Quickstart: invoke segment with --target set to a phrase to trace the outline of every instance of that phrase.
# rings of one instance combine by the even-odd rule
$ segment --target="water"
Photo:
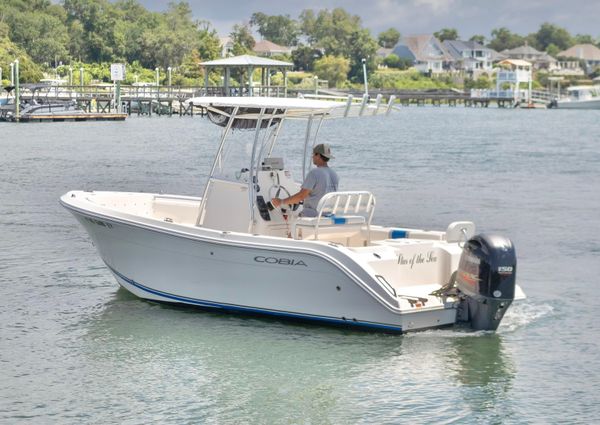
[[[81,227],[57,202],[60,195],[71,189],[122,190],[199,194],[215,150],[217,129],[199,118],[132,118],[122,123],[0,124],[0,423],[125,423],[393,424],[402,423],[597,423],[600,395],[600,279],[600,111],[534,111],[456,108],[405,108],[391,117],[331,122],[321,130],[321,140],[332,142],[342,189],[372,189],[377,197],[376,222],[442,230],[452,220],[472,219],[482,231],[503,233],[515,242],[519,261],[518,278],[529,299],[511,309],[496,334],[468,333],[449,329],[394,336],[195,311],[144,302],[119,289]]]

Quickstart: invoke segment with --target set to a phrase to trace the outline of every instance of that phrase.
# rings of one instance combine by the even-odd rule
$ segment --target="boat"
[[[369,102],[365,96],[361,102],[295,98],[205,97],[191,99],[195,106],[203,106],[211,123],[223,127],[215,158],[201,197],[172,194],[73,190],[64,194],[59,201],[87,231],[105,265],[122,287],[144,300],[188,305],[234,313],[246,313],[395,333],[402,333],[449,326],[494,332],[513,301],[526,297],[516,281],[516,255],[513,243],[502,235],[476,234],[475,224],[466,220],[451,223],[442,231],[378,225],[372,222],[376,204],[376,194],[361,189],[328,193],[319,201],[317,217],[302,217],[302,206],[273,208],[270,199],[298,192],[301,180],[310,168],[310,154],[318,139],[319,129],[330,119],[363,119],[376,114],[388,114],[394,109],[391,102]],[[302,153],[295,160],[303,174],[295,179],[285,157],[276,155],[278,149],[286,152],[293,148]],[[298,137],[282,136],[284,129],[303,129],[292,120],[300,120],[306,127]]]
[[[562,109],[600,109],[600,86],[580,85],[582,86],[572,86],[567,89],[567,96],[555,100],[551,102],[550,107],[554,107]]]

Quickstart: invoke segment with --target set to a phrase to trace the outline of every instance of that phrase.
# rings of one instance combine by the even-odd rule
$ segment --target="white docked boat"
[[[466,221],[450,223],[446,229],[439,231],[383,226],[372,223],[376,202],[374,193],[362,190],[328,193],[319,201],[317,217],[302,217],[301,208],[270,209],[270,199],[296,193],[303,175],[295,179],[283,158],[275,155],[279,151],[303,150],[297,161],[304,175],[308,172],[311,149],[315,144],[320,127],[328,118],[355,119],[350,116],[390,112],[391,103],[373,105],[302,99],[264,98],[205,98],[193,98],[194,105],[205,107],[212,122],[224,128],[211,172],[201,197],[142,193],[71,191],[62,196],[60,201],[87,230],[101,257],[120,285],[141,298],[162,302],[187,304],[232,312],[260,314],[394,332],[402,332],[434,328],[465,322],[479,330],[495,330],[514,299],[525,298],[516,281],[516,255],[511,241],[502,236],[476,235],[474,223]],[[303,139],[279,137],[292,120],[304,120],[307,124]]]
[[[572,86],[567,89],[567,96],[554,101],[551,106],[563,109],[600,109],[600,86]]]

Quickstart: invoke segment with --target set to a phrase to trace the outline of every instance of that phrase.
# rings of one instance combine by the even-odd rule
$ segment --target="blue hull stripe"
[[[265,315],[291,319],[296,319],[327,323],[331,324],[348,326],[395,332],[402,332],[402,328],[398,326],[350,320],[345,320],[323,316],[305,315],[288,312],[260,309],[228,304],[217,303],[193,298],[179,296],[149,288],[123,275],[108,265],[106,266],[118,277],[129,284],[137,288],[146,292],[178,302],[190,304],[204,307],[224,310],[234,312],[240,312]]]

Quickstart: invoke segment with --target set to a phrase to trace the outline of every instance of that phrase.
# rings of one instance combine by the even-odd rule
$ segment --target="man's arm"
[[[309,196],[311,191],[303,187],[299,192],[287,198],[282,199],[278,198],[271,198],[271,202],[274,207],[278,207],[282,205],[288,204],[289,205],[298,204]]]

